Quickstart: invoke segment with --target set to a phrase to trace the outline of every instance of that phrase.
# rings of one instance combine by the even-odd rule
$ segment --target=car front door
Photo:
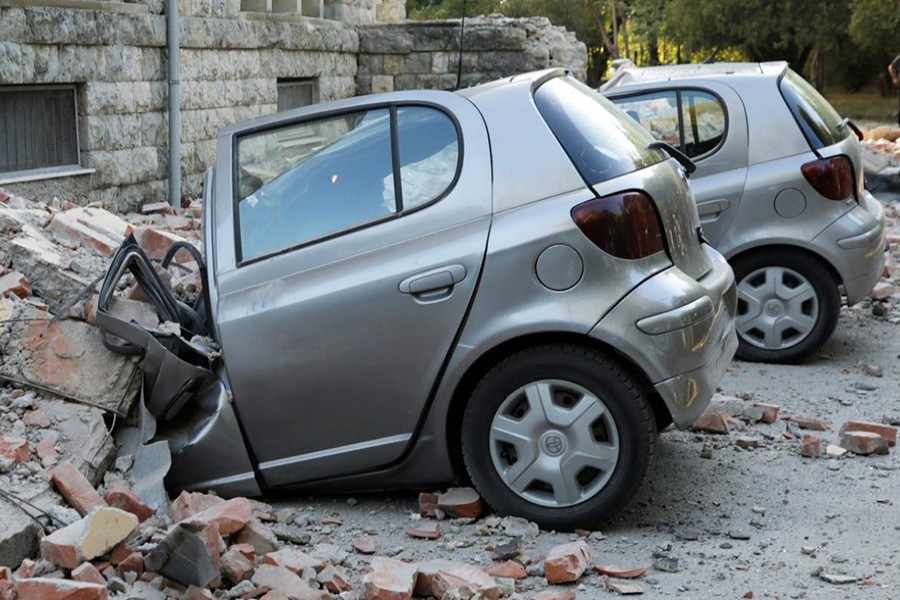
[[[234,174],[216,173],[216,321],[227,373],[239,417],[265,485],[276,486],[357,472],[385,465],[399,458],[410,443],[469,307],[482,267],[491,216],[491,161],[484,123],[471,102],[457,95],[437,92],[398,95],[395,103],[374,105],[355,99],[340,113],[289,119],[274,116],[272,123],[220,137],[220,165],[234,147]]]
[[[698,168],[691,177],[691,185],[704,233],[715,247],[721,242],[741,202],[747,174],[748,137],[745,111],[739,96],[729,86],[715,82],[704,82],[703,87],[686,87],[646,90],[638,92],[625,90],[611,98],[617,105],[650,130],[654,137],[672,144],[694,160]]]

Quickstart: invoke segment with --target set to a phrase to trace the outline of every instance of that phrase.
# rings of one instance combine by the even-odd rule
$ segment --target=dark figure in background
[[[900,125],[900,55],[897,55],[894,59],[888,66],[888,70],[892,79],[894,87],[897,88],[898,98],[898,125]]]

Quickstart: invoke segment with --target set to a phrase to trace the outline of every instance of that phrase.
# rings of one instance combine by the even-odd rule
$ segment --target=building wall
[[[214,162],[215,137],[222,126],[276,111],[279,79],[315,78],[317,87],[316,101],[324,101],[390,89],[453,87],[454,83],[458,22],[415,23],[375,23],[376,16],[386,21],[405,17],[402,0],[323,0],[325,20],[278,13],[241,12],[241,0],[181,0],[181,77],[183,194],[198,196],[204,170]],[[0,6],[0,85],[75,84],[82,165],[93,173],[35,181],[0,184],[14,193],[46,200],[54,197],[82,204],[97,202],[112,210],[133,209],[146,202],[166,200],[168,191],[166,19],[163,0],[139,4],[92,0],[71,0],[67,6],[79,1],[82,8],[39,6]],[[467,19],[466,50],[463,55],[464,85],[522,71],[558,65],[572,67],[582,78],[587,53],[572,35],[542,19]]]

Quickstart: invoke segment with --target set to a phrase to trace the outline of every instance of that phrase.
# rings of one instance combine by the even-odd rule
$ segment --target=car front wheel
[[[499,513],[522,516],[548,529],[562,530],[597,527],[623,507],[640,486],[652,461],[656,439],[655,419],[648,400],[635,380],[616,362],[594,350],[570,345],[536,347],[518,352],[493,367],[474,390],[463,417],[462,450],[469,475],[484,499]]]
[[[820,261],[807,255],[782,252],[767,254],[756,254],[734,262],[733,267],[737,281],[738,303],[735,323],[739,339],[738,358],[754,362],[793,363],[805,359],[816,351],[830,338],[838,321],[840,308],[840,297],[836,283],[827,269]]]

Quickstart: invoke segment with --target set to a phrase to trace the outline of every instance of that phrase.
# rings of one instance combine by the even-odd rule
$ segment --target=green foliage
[[[900,53],[900,0],[854,0],[852,15],[849,28],[853,41],[863,50],[876,53],[884,57],[893,56]]]

